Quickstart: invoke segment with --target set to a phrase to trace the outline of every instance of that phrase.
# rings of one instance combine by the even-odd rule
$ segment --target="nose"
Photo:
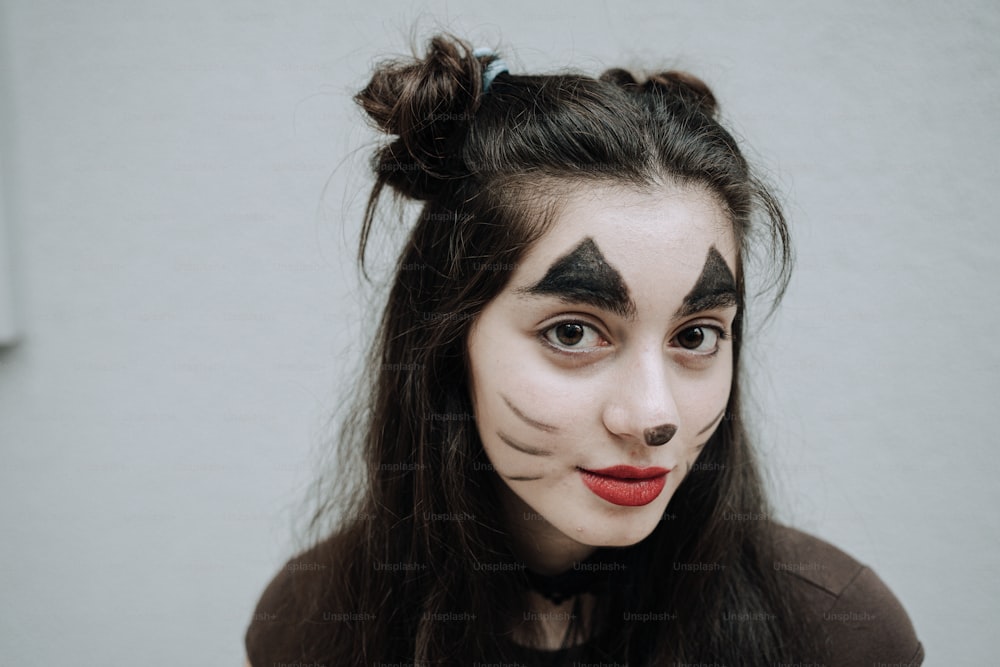
[[[667,361],[662,351],[655,345],[637,352],[634,359],[622,365],[618,380],[610,388],[603,416],[604,425],[609,431],[622,438],[654,447],[668,444],[678,431],[679,416],[670,383]]]
[[[668,443],[676,432],[677,428],[675,424],[662,424],[658,426],[645,429],[643,433],[646,444],[652,446],[657,446]]]

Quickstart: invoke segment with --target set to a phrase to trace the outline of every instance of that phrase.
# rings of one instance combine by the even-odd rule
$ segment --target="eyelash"
[[[573,351],[555,344],[548,340],[547,334],[562,326],[570,324],[577,325],[594,332],[604,340],[607,340],[594,325],[584,321],[569,319],[556,322],[547,327],[539,332],[538,337],[546,347],[560,354],[574,357],[594,353],[590,351]],[[731,339],[731,334],[723,327],[708,323],[697,323],[682,330],[678,335],[694,329],[707,329],[715,332],[719,341],[725,341]],[[687,354],[699,358],[711,358],[717,355],[721,348],[717,342],[714,351],[707,353],[692,352],[686,348],[681,347]]]

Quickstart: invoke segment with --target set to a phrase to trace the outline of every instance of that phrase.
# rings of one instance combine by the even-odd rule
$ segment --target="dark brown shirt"
[[[917,638],[911,621],[898,599],[872,570],[830,544],[806,533],[787,527],[779,527],[779,542],[787,558],[775,566],[788,574],[789,586],[797,588],[808,602],[808,608],[802,612],[812,616],[823,630],[829,655],[828,667],[870,666],[885,662],[889,665],[922,665],[925,651]]]
[[[872,570],[825,541],[798,530],[774,524],[781,557],[773,566],[787,576],[788,589],[807,602],[802,612],[819,629],[828,652],[821,662],[791,663],[796,664],[821,664],[825,667],[851,667],[884,664],[920,666],[924,658],[924,651],[907,614],[895,596]],[[245,636],[247,655],[253,667],[278,667],[281,663],[293,665],[311,657],[298,655],[278,655],[275,650],[281,633],[301,632],[310,625],[288,624],[287,619],[297,617],[295,606],[296,592],[309,587],[323,575],[322,545],[290,560],[272,580],[261,597]],[[564,651],[541,651],[522,649],[525,664],[546,665],[568,654]]]

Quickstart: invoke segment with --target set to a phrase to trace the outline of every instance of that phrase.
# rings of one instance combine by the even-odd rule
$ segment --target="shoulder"
[[[257,604],[244,638],[246,653],[249,663],[256,667],[265,667],[282,662],[305,658],[322,650],[319,643],[329,630],[332,616],[331,596],[334,586],[333,538],[328,538],[288,560],[267,584]]]
[[[924,652],[908,615],[895,595],[872,570],[831,544],[802,531],[778,524],[772,524],[776,558],[773,566],[800,602],[806,620],[816,624],[824,635],[830,666],[884,663],[906,665],[919,665],[923,662]]]

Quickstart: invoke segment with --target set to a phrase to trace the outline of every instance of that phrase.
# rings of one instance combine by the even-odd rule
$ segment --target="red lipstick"
[[[624,464],[603,469],[593,470],[579,469],[584,484],[597,496],[611,503],[622,506],[641,506],[649,504],[659,496],[665,486],[666,477],[670,470],[658,467],[635,468]]]

